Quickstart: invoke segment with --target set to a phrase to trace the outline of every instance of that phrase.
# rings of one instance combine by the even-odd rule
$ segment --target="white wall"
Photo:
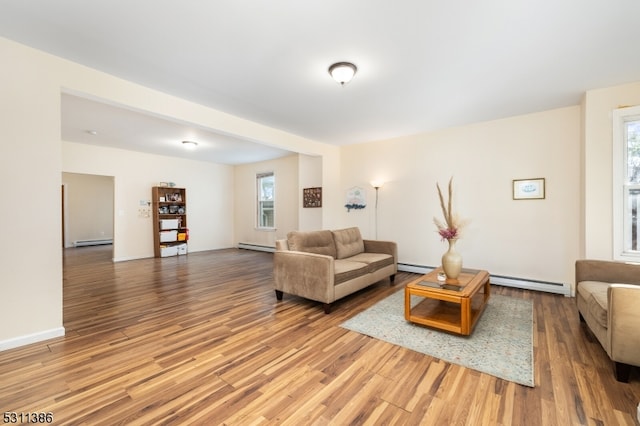
[[[113,218],[114,181],[112,176],[104,176],[89,174],[62,173],[62,181],[64,186],[65,236],[64,247],[74,247],[74,241],[96,239],[113,239]]]
[[[153,226],[151,217],[140,217],[139,213],[140,201],[151,201],[151,187],[162,181],[170,181],[187,190],[187,208],[189,231],[189,252],[231,247],[233,243],[233,212],[230,207],[233,203],[233,166],[168,157],[118,149],[63,142],[62,147],[63,160],[62,167],[65,172],[82,173],[90,173],[114,176],[115,187],[114,214],[114,260],[120,260],[153,257]]]
[[[584,196],[583,238],[584,244],[583,252],[584,257],[598,259],[613,260],[612,174],[612,149],[613,145],[612,136],[612,111],[620,107],[640,104],[640,82],[618,86],[588,91],[583,102],[585,110],[584,151],[584,180],[582,184]]]
[[[439,240],[433,221],[434,216],[441,217],[436,182],[445,190],[450,176],[454,177],[454,210],[470,221],[457,245],[467,267],[486,269],[493,274],[519,278],[565,283],[573,283],[573,265],[579,253],[578,247],[580,203],[579,189],[580,171],[580,106],[571,107],[390,140],[342,147],[342,191],[354,186],[366,188],[368,207],[362,210],[342,211],[345,222],[359,226],[366,238],[375,235],[375,193],[370,183],[373,179],[386,181],[379,193],[378,222],[378,238],[398,241],[400,262],[437,267],[447,246]],[[512,179],[546,178],[546,199],[519,201],[512,200]]]
[[[234,223],[236,243],[245,243],[274,248],[276,239],[284,238],[289,231],[298,229],[298,205],[301,201],[298,189],[298,155],[292,155],[283,158],[243,165],[235,166],[235,184]],[[275,230],[261,230],[256,228],[257,197],[256,174],[267,172],[274,172],[276,185],[275,194]]]

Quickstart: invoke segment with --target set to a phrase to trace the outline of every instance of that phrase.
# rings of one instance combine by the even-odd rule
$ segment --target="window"
[[[614,148],[613,157],[613,187],[614,259],[640,261],[640,248],[638,238],[640,230],[640,113],[640,107],[617,109],[613,115],[613,144]]]
[[[275,190],[275,180],[273,172],[256,174],[257,182],[257,227],[264,229],[275,229],[275,210],[274,206]]]

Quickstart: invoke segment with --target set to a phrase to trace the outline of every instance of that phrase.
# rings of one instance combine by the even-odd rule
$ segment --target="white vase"
[[[442,267],[448,279],[457,279],[462,269],[462,257],[455,249],[455,244],[458,239],[448,239],[449,247],[447,252],[442,256]]]

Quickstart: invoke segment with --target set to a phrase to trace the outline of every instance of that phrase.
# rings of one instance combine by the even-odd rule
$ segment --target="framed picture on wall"
[[[322,187],[314,187],[312,188],[303,188],[303,208],[311,208],[322,207]]]
[[[517,179],[513,180],[513,200],[538,199],[545,199],[545,178],[536,178],[534,179]]]

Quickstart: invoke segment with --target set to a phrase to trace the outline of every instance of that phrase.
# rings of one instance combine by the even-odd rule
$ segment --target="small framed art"
[[[316,187],[312,188],[303,188],[303,207],[306,208],[322,207],[322,187]]]
[[[538,199],[545,199],[545,178],[536,178],[534,179],[517,179],[513,180],[513,200]]]

